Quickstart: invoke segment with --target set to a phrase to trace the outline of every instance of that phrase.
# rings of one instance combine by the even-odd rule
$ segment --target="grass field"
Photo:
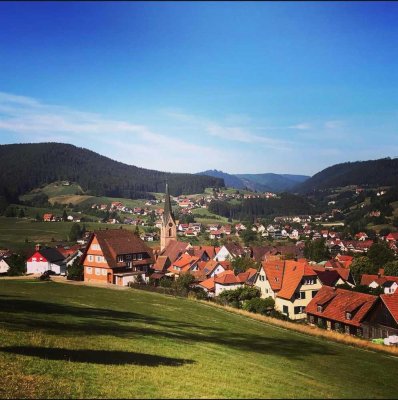
[[[38,222],[26,219],[0,217],[0,248],[9,248],[17,252],[33,248],[35,243],[47,244],[53,247],[58,242],[66,242],[72,226],[72,222]],[[88,230],[101,229],[107,228],[112,229],[118,228],[122,225],[116,224],[106,224],[86,222],[85,225]],[[131,225],[123,225],[123,229],[135,230],[135,227]],[[25,242],[28,238],[28,243]]]
[[[188,300],[133,290],[112,290],[50,282],[19,280],[0,280],[0,368],[2,375],[0,382],[0,397],[59,398],[215,398],[396,398],[398,358],[350,347],[275,327],[244,317]]]

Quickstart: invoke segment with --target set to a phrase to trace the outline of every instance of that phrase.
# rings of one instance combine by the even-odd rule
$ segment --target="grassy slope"
[[[8,248],[17,251],[33,247],[34,243],[53,245],[52,238],[54,238],[55,242],[66,241],[72,226],[72,222],[37,222],[26,219],[0,217],[0,248]],[[88,230],[101,229],[107,228],[112,229],[118,228],[122,225],[116,224],[115,225],[86,222],[85,225]],[[135,230],[135,227],[131,225],[123,225],[123,229]],[[30,243],[26,244],[25,241],[26,237]]]
[[[227,397],[254,398],[287,397],[345,398],[396,397],[396,386],[398,359],[295,333],[187,300],[131,290],[120,291],[54,283],[0,280],[0,369],[2,373],[0,384],[0,397],[130,397],[186,397]]]

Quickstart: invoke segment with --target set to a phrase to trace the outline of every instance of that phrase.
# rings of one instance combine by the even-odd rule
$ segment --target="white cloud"
[[[194,172],[205,167],[200,160],[205,160],[208,166],[209,159],[213,158],[225,161],[223,154],[213,147],[200,145],[165,134],[161,134],[152,130],[147,126],[140,124],[135,124],[125,121],[105,118],[99,114],[89,113],[58,106],[45,104],[32,98],[0,92],[0,133],[17,133],[22,140],[35,142],[50,141],[66,142],[87,147],[99,152],[103,149],[102,153],[127,163],[143,167],[168,171]]]

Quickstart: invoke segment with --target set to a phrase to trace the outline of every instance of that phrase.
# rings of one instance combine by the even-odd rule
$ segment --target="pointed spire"
[[[165,198],[164,215],[164,220],[167,221],[169,216],[170,214],[171,216],[174,221],[174,217],[171,205],[170,195],[169,192],[168,184],[166,181],[166,194]]]

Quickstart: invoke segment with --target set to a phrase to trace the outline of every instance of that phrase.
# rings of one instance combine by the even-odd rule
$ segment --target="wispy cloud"
[[[233,116],[229,115],[226,117],[226,121],[215,121],[211,120],[191,114],[185,113],[179,110],[164,110],[164,114],[171,118],[200,129],[205,134],[223,139],[227,141],[238,142],[257,145],[262,145],[271,149],[275,149],[288,151],[292,149],[291,143],[286,141],[271,137],[267,135],[262,135],[254,134],[250,126],[237,125],[236,122],[246,123],[250,121],[250,118],[246,116]],[[230,123],[235,121],[235,124]]]
[[[159,169],[167,171],[196,171],[201,168],[206,169],[204,165],[195,161],[195,154],[206,154],[207,159],[213,157],[224,160],[223,156],[213,147],[200,145],[162,133],[155,132],[146,125],[136,124],[126,121],[106,118],[99,114],[85,112],[55,105],[46,104],[32,98],[0,92],[0,132],[10,132],[17,133],[23,140],[36,142],[47,141],[58,141],[84,145],[88,147],[93,143],[102,145],[108,155],[127,163],[154,169]]]

